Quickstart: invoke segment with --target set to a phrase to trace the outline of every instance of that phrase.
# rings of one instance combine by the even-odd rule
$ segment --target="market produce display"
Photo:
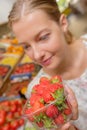
[[[0,65],[8,65],[12,67],[16,64],[19,58],[18,56],[8,55],[7,56],[3,56],[3,58],[0,62]]]
[[[55,76],[49,79],[45,77],[42,77],[37,85],[33,86],[32,92],[30,97],[26,103],[24,108],[24,112],[23,113],[25,117],[29,119],[29,121],[33,124],[36,129],[37,130],[41,129],[39,128],[47,129],[51,130],[51,128],[55,128],[59,127],[70,119],[72,115],[72,112],[69,104],[67,100],[67,95],[65,96],[64,90],[64,86],[62,82],[62,80],[60,76]]]
[[[25,54],[24,55],[24,56],[22,60],[21,59],[21,64],[29,63],[34,62],[30,59],[32,58],[29,58],[29,56]]]
[[[7,49],[6,53],[8,54],[12,53],[10,54],[19,54],[23,53],[23,48],[20,46],[9,46]]]
[[[11,68],[10,66],[4,65],[0,65],[0,75],[3,79],[5,77]]]
[[[19,65],[18,65],[15,70],[13,74],[21,74],[30,73],[34,71],[35,70],[35,66],[34,63],[27,63]]]
[[[0,104],[0,130],[17,130],[20,126],[24,125],[24,120],[25,119],[21,118],[22,114],[22,108],[25,102],[25,100],[21,99],[13,99],[11,100],[1,101]]]

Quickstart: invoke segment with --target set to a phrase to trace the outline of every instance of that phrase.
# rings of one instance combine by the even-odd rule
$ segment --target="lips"
[[[42,65],[44,66],[48,66],[51,62],[52,57],[49,57],[49,58],[41,62]]]

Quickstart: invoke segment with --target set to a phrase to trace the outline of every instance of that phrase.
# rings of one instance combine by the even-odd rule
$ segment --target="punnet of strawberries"
[[[51,78],[43,77],[40,78],[39,83],[34,86],[33,87],[30,98],[27,101],[24,108],[23,113],[26,118],[28,118],[29,121],[36,126],[38,130],[43,128],[47,130],[50,130],[54,128],[54,129],[60,127],[65,123],[71,119],[72,115],[71,107],[70,106],[69,102],[67,100],[67,95],[65,96],[64,90],[64,86],[62,80],[60,76],[55,76]]]

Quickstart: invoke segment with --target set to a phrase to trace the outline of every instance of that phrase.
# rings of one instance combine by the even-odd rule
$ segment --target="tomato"
[[[15,112],[17,111],[17,107],[14,103],[11,107],[10,111],[14,113]]]
[[[6,112],[4,110],[0,110],[0,126],[4,124],[5,122],[6,117],[5,119],[6,116]]]
[[[6,101],[2,102],[2,108],[8,112],[10,109],[10,101]]]
[[[24,123],[24,119],[19,119],[19,121],[18,121],[20,126],[22,126]]]
[[[13,118],[14,116],[15,115],[11,112],[7,114],[6,119],[7,121],[11,121]]]
[[[2,127],[2,130],[10,130],[10,128],[11,128],[9,123],[5,125]]]
[[[15,118],[17,118],[21,116],[20,112],[15,112],[14,115]]]
[[[2,116],[6,116],[6,111],[4,110],[0,110],[0,118]]]
[[[1,117],[0,115],[0,126],[4,124],[5,122],[5,117],[3,116]]]
[[[12,130],[15,129],[17,129],[19,126],[19,122],[16,120],[15,120],[11,122],[11,126]]]

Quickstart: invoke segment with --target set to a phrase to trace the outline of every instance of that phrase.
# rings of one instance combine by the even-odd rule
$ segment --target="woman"
[[[17,0],[17,1],[14,5],[12,10],[10,13],[9,18],[9,22],[13,30],[13,31],[21,44],[23,46],[26,53],[34,62],[42,66],[42,68],[38,75],[36,77],[29,86],[28,89],[27,93],[27,97],[29,97],[31,90],[33,85],[38,83],[40,77],[44,75],[47,76],[61,75],[64,81],[69,87],[65,87],[68,94],[68,97],[72,106],[73,118],[71,119],[76,120],[78,116],[77,106],[77,103],[74,95],[70,88],[71,87],[75,93],[78,101],[79,107],[79,117],[77,121],[74,121],[76,126],[81,130],[85,130],[87,129],[86,122],[87,111],[87,107],[86,103],[87,99],[86,97],[87,89],[86,87],[83,88],[82,84],[83,82],[86,86],[87,74],[87,48],[86,48],[82,38],[75,40],[75,38],[73,38],[71,34],[68,30],[68,23],[66,18],[64,14],[60,14],[56,0]],[[75,130],[76,128],[71,125],[69,124],[71,123],[66,123],[66,124],[58,130]]]

